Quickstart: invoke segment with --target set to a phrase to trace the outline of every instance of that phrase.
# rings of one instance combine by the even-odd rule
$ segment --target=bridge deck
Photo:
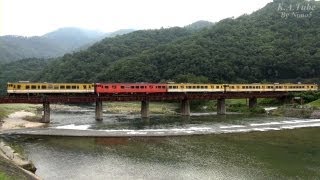
[[[179,101],[187,99],[190,100],[205,100],[228,99],[256,98],[278,98],[287,96],[290,94],[287,92],[228,92],[224,93],[172,93],[150,94],[115,94],[97,95],[93,94],[87,95],[48,95],[30,96],[26,95],[12,96],[13,95],[0,97],[0,104],[13,103],[23,103],[38,104],[46,102],[53,103],[87,103],[99,101],[153,101],[160,101],[175,100]]]

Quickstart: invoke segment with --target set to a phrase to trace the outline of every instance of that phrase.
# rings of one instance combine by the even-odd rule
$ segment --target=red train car
[[[167,84],[159,84],[141,83],[96,83],[95,86],[96,90],[95,90],[97,94],[110,93],[119,93],[117,94],[124,93],[143,93],[147,94],[152,93],[163,93],[167,92]]]

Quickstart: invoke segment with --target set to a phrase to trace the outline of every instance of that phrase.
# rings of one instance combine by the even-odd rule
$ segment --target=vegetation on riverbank
[[[6,159],[2,156],[0,156],[0,180],[18,180],[23,179],[36,180],[37,178],[27,173],[20,168],[15,165],[7,159]]]
[[[139,102],[114,102],[112,103],[105,103],[104,106],[104,110],[108,111],[106,112],[117,113],[128,113],[133,114],[140,113],[141,109],[141,103]],[[177,110],[178,112],[179,107],[178,103],[155,102],[154,102],[150,102],[152,103],[149,103],[150,113],[157,114],[176,114]]]
[[[17,111],[21,111],[22,110],[34,113],[36,113],[37,109],[41,106],[40,105],[24,104],[0,104],[0,121],[8,116],[8,115]]]

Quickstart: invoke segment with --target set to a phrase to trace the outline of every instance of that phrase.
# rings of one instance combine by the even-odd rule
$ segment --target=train
[[[266,84],[262,83],[244,84],[206,84],[184,83],[43,83],[21,82],[17,82],[13,83],[7,83],[7,94],[77,94],[124,94],[141,94],[164,93],[189,93],[230,92],[290,92],[313,91],[318,91],[318,84],[305,84],[299,83],[295,84],[289,83],[282,83],[284,84],[275,83],[271,84],[271,83]]]

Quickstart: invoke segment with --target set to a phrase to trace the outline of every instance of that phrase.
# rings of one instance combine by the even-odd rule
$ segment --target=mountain
[[[55,31],[46,34],[42,36],[42,37],[47,39],[66,50],[66,52],[69,52],[85,44],[93,42],[101,39],[105,37],[105,33],[97,31],[81,29],[77,28],[70,27],[66,28],[61,28]]]
[[[5,63],[27,58],[49,58],[62,56],[63,54],[75,51],[85,46],[88,47],[94,43],[108,36],[112,36],[124,34],[133,31],[131,30],[120,30],[115,32],[109,33],[104,33],[97,31],[81,29],[77,28],[70,27],[68,28],[62,28],[52,32],[46,34],[42,36],[27,37],[8,35],[10,36],[0,36],[0,63]]]
[[[319,81],[320,73],[320,21],[320,7],[319,2],[298,0],[274,0],[263,8],[249,15],[244,15],[237,18],[227,18],[217,23],[213,26],[196,31],[190,30],[190,26],[183,28],[174,28],[144,31],[138,31],[119,37],[105,39],[86,50],[78,53],[69,54],[52,63],[39,75],[37,80],[45,81],[92,82],[157,82],[171,80],[177,81],[182,79],[186,81],[198,79],[213,82],[278,82]]]
[[[48,39],[40,37],[35,36],[35,37],[10,36],[1,36],[0,39],[0,63],[4,63],[18,60],[19,59],[27,58],[32,57],[40,57],[45,58],[54,57],[62,55],[65,51],[63,48],[52,42]]]
[[[103,80],[106,78],[104,74],[105,70],[113,63],[125,57],[130,57],[150,49],[167,44],[176,40],[192,35],[191,31],[184,28],[175,27],[173,28],[154,30],[145,30],[135,31],[131,33],[111,38],[106,38],[90,47],[86,50],[65,55],[61,58],[53,62],[46,68],[40,74],[36,80],[51,82],[61,82],[65,81],[72,82],[91,82],[99,80]]]
[[[201,20],[196,22],[195,22],[189,25],[185,26],[185,28],[196,31],[201,30],[205,28],[209,28],[215,24],[215,23],[207,21]]]

